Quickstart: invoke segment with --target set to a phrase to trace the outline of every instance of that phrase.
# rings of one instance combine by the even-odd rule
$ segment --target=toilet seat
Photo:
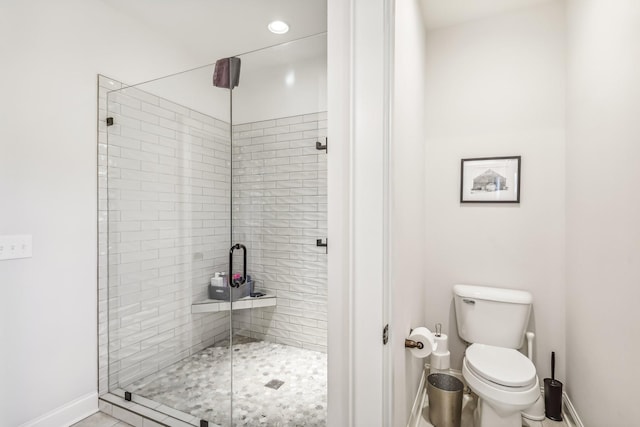
[[[473,344],[466,350],[465,357],[467,368],[477,376],[506,390],[529,389],[536,381],[536,371],[535,367],[531,361],[517,350],[480,344]]]
[[[494,408],[501,408],[502,412],[507,408],[513,412],[518,412],[527,408],[533,404],[540,395],[540,387],[537,376],[535,376],[532,385],[521,387],[510,387],[498,384],[488,380],[471,370],[468,361],[465,356],[462,369],[463,377],[469,387],[482,399],[489,401]]]

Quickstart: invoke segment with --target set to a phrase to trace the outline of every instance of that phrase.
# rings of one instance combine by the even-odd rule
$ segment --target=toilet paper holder
[[[427,328],[422,326],[410,330],[409,335],[405,337],[405,348],[408,349],[412,356],[419,358],[423,358],[429,356],[437,347],[433,337],[433,333]]]
[[[422,349],[424,348],[424,344],[422,342],[418,341],[411,340],[409,339],[405,339],[405,348],[415,348]]]
[[[413,340],[406,338],[405,341],[405,348],[415,348],[422,349],[424,348],[424,344],[422,342]],[[413,333],[413,328],[411,328],[409,334]]]

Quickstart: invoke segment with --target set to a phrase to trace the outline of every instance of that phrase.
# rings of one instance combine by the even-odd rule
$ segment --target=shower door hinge
[[[106,124],[107,126],[111,126],[114,124],[114,120],[113,117],[107,117],[106,120]]]
[[[328,154],[328,137],[326,137],[325,140],[325,144],[323,145],[320,141],[316,141],[316,150],[325,150]]]
[[[323,244],[323,239],[317,239],[316,242],[316,246],[319,247],[325,247],[325,253],[328,254],[328,238],[326,238],[324,243]]]
[[[124,397],[126,401],[131,401],[132,399],[132,394],[130,392],[126,392],[125,390],[125,395]]]
[[[201,418],[200,423],[200,427],[207,427],[209,426],[209,422],[206,420],[202,420]]]
[[[389,335],[389,326],[390,325],[386,324],[383,329],[383,345],[385,345],[388,343]]]

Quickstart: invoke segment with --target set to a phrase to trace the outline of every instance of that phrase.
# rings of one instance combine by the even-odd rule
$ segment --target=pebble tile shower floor
[[[326,354],[275,343],[234,336],[233,355],[233,426],[297,426],[326,427],[326,397],[327,383]],[[125,390],[217,424],[229,425],[231,374],[228,342],[222,342],[199,352],[151,376],[130,385]]]

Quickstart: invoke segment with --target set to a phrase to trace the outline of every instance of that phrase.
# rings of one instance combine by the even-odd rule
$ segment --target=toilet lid
[[[480,344],[473,344],[466,351],[465,356],[468,366],[476,373],[486,379],[494,383],[510,387],[522,387],[531,385],[535,382],[536,372],[534,365],[531,361],[517,350]]]

